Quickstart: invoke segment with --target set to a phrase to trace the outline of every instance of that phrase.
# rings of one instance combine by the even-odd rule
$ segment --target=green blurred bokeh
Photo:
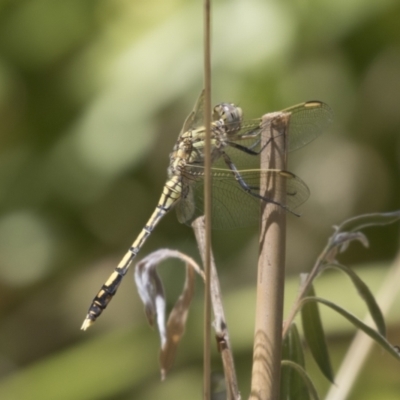
[[[190,0],[21,0],[0,2],[0,398],[5,400],[52,399],[201,399],[201,281],[176,365],[165,382],[158,381],[158,334],[148,327],[130,274],[100,320],[85,334],[79,328],[92,298],[145,223],[156,204],[165,179],[170,149],[202,86],[202,3]],[[400,153],[400,3],[396,0],[232,0],[213,3],[213,103],[224,101],[239,103],[248,119],[307,100],[322,99],[336,112],[333,127],[309,146],[291,155],[290,169],[307,182],[313,195],[302,208],[302,218],[289,217],[287,262],[289,299],[294,297],[298,272],[308,271],[332,230],[332,226],[355,214],[399,209]],[[243,397],[248,393],[251,364],[255,273],[257,254],[257,229],[215,233],[214,248],[222,283]],[[362,265],[368,283],[376,290],[398,248],[398,225],[368,230],[371,246],[367,251],[355,245],[341,258],[342,262]],[[384,384],[386,400],[399,397],[398,365],[378,351],[372,364],[380,363],[379,374],[371,373],[367,367],[351,399],[377,399]],[[172,213],[161,222],[139,256],[161,247],[177,248],[198,259],[195,242],[189,228],[180,225]],[[329,312],[325,318],[337,367],[353,330]],[[350,285],[343,291],[343,280],[329,278],[324,284],[334,294],[338,287],[343,305],[360,303],[354,311],[362,317],[364,309]],[[162,271],[172,303],[183,282],[182,268],[170,264]],[[394,314],[390,328],[391,340],[400,342],[399,322]],[[222,369],[215,353],[215,370]]]

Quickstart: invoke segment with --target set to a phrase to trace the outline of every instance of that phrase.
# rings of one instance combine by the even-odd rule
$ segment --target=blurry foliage
[[[202,86],[202,4],[192,0],[113,0],[23,0],[0,2],[0,345],[1,399],[111,399],[200,398],[201,384],[200,318],[193,311],[175,369],[164,384],[158,383],[157,336],[142,326],[147,324],[133,284],[125,281],[111,305],[89,333],[78,331],[91,299],[148,218],[157,201],[165,178],[169,154],[182,124]],[[248,119],[307,100],[321,99],[331,106],[337,115],[331,131],[291,157],[291,169],[309,184],[312,193],[300,219],[289,218],[288,273],[308,271],[335,223],[356,214],[399,209],[400,187],[400,112],[400,3],[395,0],[321,1],[221,0],[214,2],[213,29],[213,100],[239,103]],[[227,296],[229,322],[234,351],[239,360],[238,373],[246,394],[248,363],[251,359],[253,291],[257,245],[256,230],[216,233],[214,246],[223,288]],[[365,274],[377,274],[370,282],[373,289],[385,272],[384,263],[392,259],[398,245],[398,225],[370,230],[371,250],[365,251],[354,244],[344,262],[375,261],[378,269],[366,268]],[[140,256],[159,247],[173,247],[198,257],[190,231],[170,215],[159,225]],[[382,371],[399,370],[386,356],[374,355]],[[336,321],[325,328],[338,336],[349,328]],[[360,389],[353,399],[372,399],[377,389]],[[180,287],[183,279],[178,268],[168,276],[172,286]],[[399,324],[388,326],[392,343],[399,334]],[[375,377],[366,371],[369,388]],[[348,296],[341,282],[341,297]],[[398,373],[391,382],[384,382],[388,391]],[[336,280],[328,282],[333,292]]]

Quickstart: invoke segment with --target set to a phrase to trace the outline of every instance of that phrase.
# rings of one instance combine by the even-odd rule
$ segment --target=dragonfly
[[[233,228],[250,224],[259,221],[260,202],[277,204],[280,208],[296,215],[294,209],[306,201],[309,196],[309,188],[299,177],[288,171],[273,169],[260,169],[259,159],[262,151],[274,141],[273,124],[283,115],[289,115],[289,122],[287,131],[288,151],[293,151],[307,144],[319,136],[332,120],[333,112],[325,103],[318,101],[310,101],[286,109],[280,112],[267,114],[262,118],[244,121],[241,108],[231,103],[220,103],[214,107],[211,128],[212,196],[212,228]],[[110,302],[133,261],[149,236],[166,213],[175,207],[179,222],[189,224],[203,213],[203,204],[205,128],[203,119],[204,103],[204,90],[200,95],[192,111],[186,119],[169,158],[168,176],[155,210],[125,255],[93,299],[81,328],[85,330],[93,324]],[[260,179],[275,179],[281,183],[268,192],[268,198],[260,190]],[[262,144],[261,132],[268,138]]]

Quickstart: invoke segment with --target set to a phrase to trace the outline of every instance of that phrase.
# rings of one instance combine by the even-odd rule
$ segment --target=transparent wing
[[[202,125],[204,125],[204,120],[203,116],[204,112],[204,90],[202,90],[191,113],[189,114],[184,123],[182,128],[181,133],[183,133],[191,129],[197,128],[198,127]]]
[[[235,129],[236,124],[229,130],[229,124],[227,128],[228,134],[228,139],[233,142],[239,143],[247,147],[251,147],[256,150],[260,150],[259,144],[261,132],[263,128],[267,130],[266,137],[273,137],[267,134],[273,125],[273,120],[285,114],[290,114],[288,134],[289,144],[289,151],[293,151],[298,149],[309,143],[322,133],[332,121],[333,117],[333,112],[329,106],[322,102],[316,101],[310,101],[305,103],[299,104],[278,112],[267,114],[262,118],[242,122],[240,130]]]
[[[245,191],[239,184],[229,170],[223,170],[213,169],[212,202],[212,229],[229,229],[257,224],[260,220],[260,205],[263,200]],[[288,210],[292,211],[307,200],[309,196],[309,190],[307,186],[300,178],[289,172],[277,170],[244,170],[239,173],[254,194],[264,196],[260,191],[260,179],[265,179],[272,184],[271,189],[265,197],[265,201],[278,202]],[[196,218],[204,213],[204,207],[203,196],[204,184],[201,167],[198,172],[185,177],[185,189],[181,200],[177,207],[178,218],[180,222],[189,224]]]
[[[289,151],[293,151],[298,149],[309,143],[321,134],[333,120],[333,110],[326,104],[319,101],[309,101],[283,110],[283,112],[291,114],[289,122]]]
[[[294,106],[282,111],[266,114],[261,118],[252,120],[242,121],[240,129],[237,129],[237,123],[233,124],[231,130],[229,124],[226,124],[226,128],[228,145],[224,150],[234,162],[238,169],[242,169],[259,168],[259,159],[258,154],[261,150],[261,133],[263,129],[265,130],[266,140],[273,137],[272,127],[274,126],[274,119],[279,118],[286,113],[290,114],[288,133],[289,151],[296,150],[312,141],[322,133],[332,121],[333,117],[333,112],[326,104],[318,101],[312,101]],[[220,168],[225,168],[223,161],[216,160],[215,167]],[[197,143],[197,149],[201,151],[201,146]],[[250,150],[250,152],[243,151],[243,148]]]
[[[254,195],[248,194],[236,180],[231,172],[227,168],[222,158],[215,157],[213,165],[213,228],[230,228],[254,224],[259,221],[260,199],[256,196],[260,194],[259,183],[261,178],[275,181],[275,185],[265,201],[277,202],[284,198],[283,207],[291,211],[308,199],[309,193],[308,187],[301,179],[286,171],[270,170],[259,170],[259,154],[261,150],[260,141],[262,129],[266,131],[266,138],[273,138],[272,133],[274,118],[279,118],[284,114],[290,114],[288,131],[289,151],[295,150],[307,144],[320,135],[333,119],[333,112],[326,104],[318,101],[311,101],[288,108],[282,111],[264,115],[262,119],[243,121],[239,129],[236,121],[231,127],[226,124],[227,140],[227,145],[224,149],[240,172],[242,179],[251,189]],[[200,165],[188,165],[183,181],[183,189],[182,199],[177,207],[178,218],[180,222],[189,223],[198,216],[203,214],[203,171]],[[191,115],[184,124],[184,128],[191,128],[199,126],[202,122],[203,104],[203,91]],[[198,141],[195,150],[202,152],[202,147]]]

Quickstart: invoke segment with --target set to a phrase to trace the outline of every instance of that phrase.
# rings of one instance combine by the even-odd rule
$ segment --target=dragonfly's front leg
[[[277,136],[273,137],[270,137],[262,147],[260,150],[252,150],[261,143],[261,138],[255,141],[251,146],[247,147],[237,143],[233,141],[226,141],[225,143],[231,147],[232,147],[247,154],[257,156],[271,143],[273,139],[277,137]]]
[[[261,139],[259,139],[253,144],[249,147],[247,147],[231,141],[227,141],[226,144],[240,151],[247,153],[247,154],[256,156],[260,154],[269,143],[270,143],[271,139],[269,139],[265,145],[258,152],[252,149],[259,145]]]

